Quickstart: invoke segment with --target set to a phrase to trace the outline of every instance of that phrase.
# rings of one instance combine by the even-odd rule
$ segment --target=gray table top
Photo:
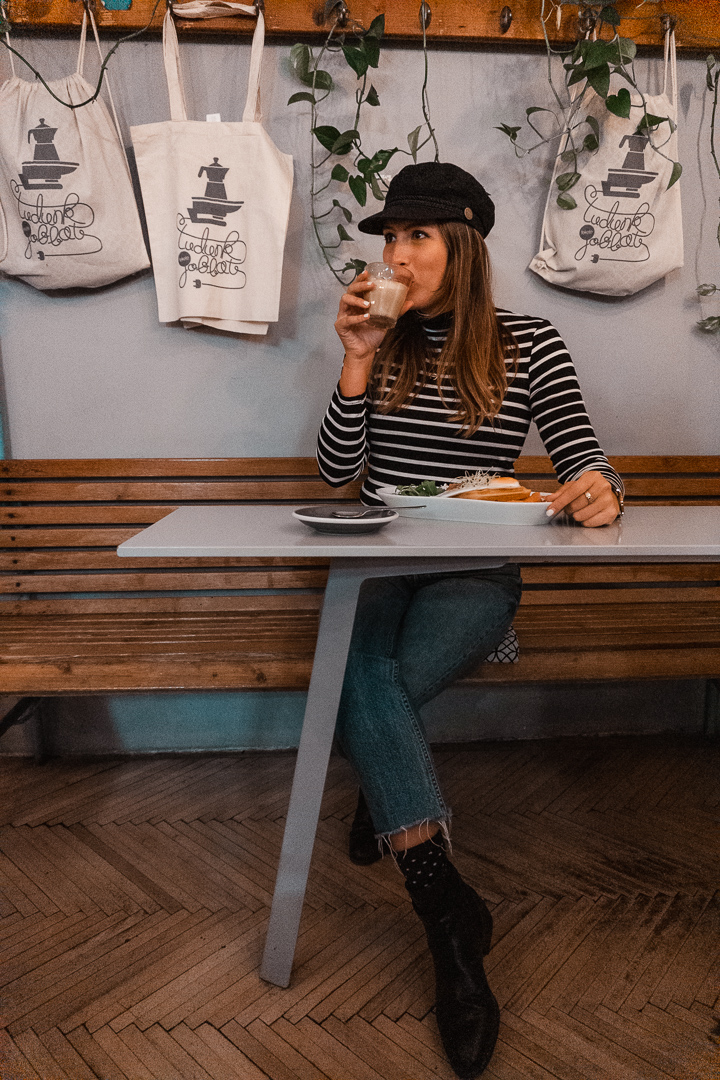
[[[365,536],[320,534],[292,517],[292,505],[243,504],[182,507],[118,546],[120,557],[298,557],[347,558],[488,557],[511,560],[517,559],[597,561],[607,560],[710,561],[720,560],[720,506],[698,507],[630,507],[621,523],[589,530],[561,520],[537,526],[508,526],[399,518],[376,533]]]

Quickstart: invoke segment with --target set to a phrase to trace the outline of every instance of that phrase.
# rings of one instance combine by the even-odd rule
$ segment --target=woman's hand
[[[618,501],[608,480],[599,471],[587,471],[575,480],[565,484],[556,492],[544,500],[549,503],[548,516],[554,516],[563,510],[577,522],[586,527],[594,527],[609,524],[615,520],[619,513]]]
[[[344,347],[345,356],[340,383],[340,392],[349,397],[358,396],[365,392],[376,351],[385,336],[386,330],[367,325],[367,315],[369,303],[364,294],[376,287],[368,279],[365,270],[347,288],[340,301],[338,317],[334,325],[337,333]]]

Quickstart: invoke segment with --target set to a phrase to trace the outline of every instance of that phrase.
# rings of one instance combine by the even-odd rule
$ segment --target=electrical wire
[[[26,65],[51,96],[62,105],[72,110],[80,109],[92,103],[98,98],[105,75],[107,66],[111,58],[120,45],[138,37],[149,30],[154,20],[158,8],[164,0],[156,0],[150,19],[144,27],[120,38],[109,51],[102,63],[94,93],[84,101],[74,104],[65,101],[56,95],[37,69],[17,50],[4,37],[0,37],[0,42],[11,53]],[[2,25],[0,25],[0,33],[7,34],[10,27],[5,11],[5,5],[2,3]]]

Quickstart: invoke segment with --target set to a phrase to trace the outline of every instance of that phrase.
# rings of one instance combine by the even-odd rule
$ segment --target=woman
[[[319,433],[318,462],[324,479],[335,487],[354,479],[369,466],[361,497],[368,505],[381,502],[374,493],[380,484],[413,484],[425,479],[446,482],[481,469],[510,476],[532,419],[536,422],[562,485],[549,500],[548,516],[564,512],[588,528],[611,523],[622,510],[622,483],[600,449],[584,408],[572,362],[556,330],[545,321],[494,309],[490,285],[490,268],[484,240],[494,222],[494,205],[480,183],[458,166],[433,162],[405,167],[391,182],[383,210],[359,223],[361,231],[385,236],[384,261],[406,266],[414,276],[401,317],[390,332],[367,326],[368,291],[374,287],[363,273],[343,294],[335,327],[345,350],[341,377]],[[362,855],[362,840],[368,829],[388,845],[404,875],[413,906],[423,922],[435,966],[437,1022],[448,1059],[460,1078],[477,1077],[489,1062],[497,1036],[500,1011],[484,977],[483,958],[490,948],[493,920],[483,900],[462,879],[447,857],[449,811],[444,803],[418,712],[419,707],[493,651],[510,629],[522,588],[516,565],[499,563],[479,571],[368,580],[361,591],[338,719],[337,738],[360,778],[361,797],[352,834],[356,862],[373,862],[377,854]]]

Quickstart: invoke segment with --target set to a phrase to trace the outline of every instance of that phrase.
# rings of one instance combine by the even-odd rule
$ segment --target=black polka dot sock
[[[454,868],[448,858],[439,833],[430,839],[418,845],[396,853],[396,862],[405,878],[405,886],[417,910],[422,912],[431,911],[443,901],[450,881],[454,875]]]

